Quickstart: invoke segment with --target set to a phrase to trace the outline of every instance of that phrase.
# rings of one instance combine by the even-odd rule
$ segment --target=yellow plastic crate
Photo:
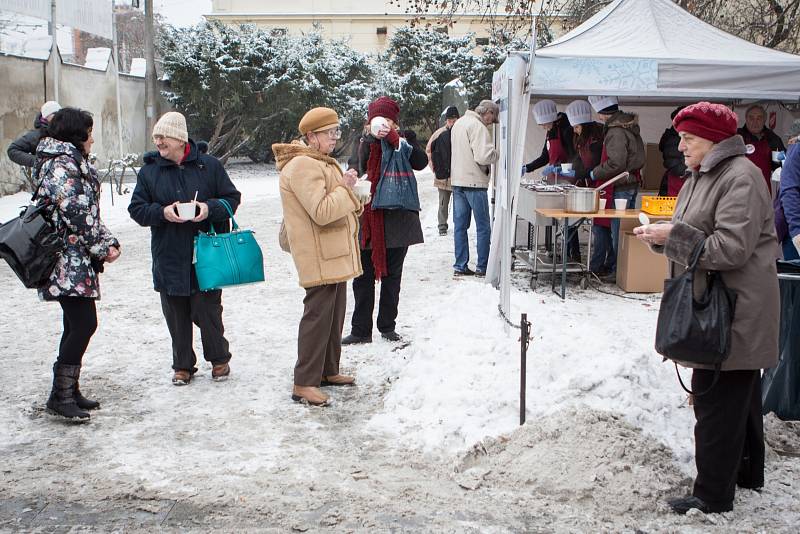
[[[643,196],[641,211],[642,211],[651,215],[662,215],[667,216],[672,215],[674,210],[677,199],[677,197],[647,196]]]

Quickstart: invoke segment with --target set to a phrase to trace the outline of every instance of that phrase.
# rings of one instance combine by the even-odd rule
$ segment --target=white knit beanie
[[[188,131],[185,118],[180,112],[167,112],[157,122],[153,130],[153,136],[159,135],[172,138],[184,142],[188,142]]]
[[[46,119],[48,116],[57,112],[62,108],[59,103],[55,101],[46,101],[42,106],[40,110],[42,118]]]
[[[585,100],[575,100],[568,105],[566,109],[566,114],[568,118],[570,125],[573,126],[592,122],[592,108],[589,102]]]
[[[556,105],[554,101],[546,99],[538,101],[534,106],[533,113],[536,122],[540,125],[555,122],[558,114]]]

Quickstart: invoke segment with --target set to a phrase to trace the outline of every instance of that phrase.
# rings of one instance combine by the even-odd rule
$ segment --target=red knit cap
[[[399,123],[399,116],[400,108],[396,101],[386,96],[382,96],[369,104],[368,109],[368,121],[371,121],[374,117],[379,116],[392,120],[395,124]]]
[[[676,131],[688,133],[716,143],[736,135],[738,126],[738,117],[731,109],[724,105],[706,102],[700,102],[683,108],[673,119],[673,125]]]

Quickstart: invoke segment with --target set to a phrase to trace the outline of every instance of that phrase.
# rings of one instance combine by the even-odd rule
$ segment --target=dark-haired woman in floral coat
[[[37,149],[37,178],[39,182],[35,202],[49,207],[46,211],[51,223],[64,237],[65,246],[46,284],[38,289],[42,300],[59,302],[63,310],[64,329],[54,370],[53,388],[47,403],[48,412],[71,419],[89,420],[88,410],[99,407],[99,403],[82,396],[78,384],[83,355],[97,326],[95,300],[100,298],[98,275],[103,269],[103,262],[114,262],[120,256],[119,243],[101,221],[99,210],[100,185],[96,171],[86,160],[92,144],[92,117],[88,112],[72,108],[64,108],[55,114],[48,128],[48,137],[43,138]]]

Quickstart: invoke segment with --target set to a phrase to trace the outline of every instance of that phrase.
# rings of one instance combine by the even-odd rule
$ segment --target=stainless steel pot
[[[599,211],[599,204],[600,192],[593,188],[587,188],[578,187],[566,190],[566,196],[565,211],[572,213],[595,213]]]
[[[600,196],[604,193],[602,189],[615,182],[623,178],[627,177],[629,173],[623,172],[597,187],[598,188],[585,188],[579,187],[567,189],[565,193],[566,197],[565,210],[570,213],[597,213],[599,210],[599,202]]]

